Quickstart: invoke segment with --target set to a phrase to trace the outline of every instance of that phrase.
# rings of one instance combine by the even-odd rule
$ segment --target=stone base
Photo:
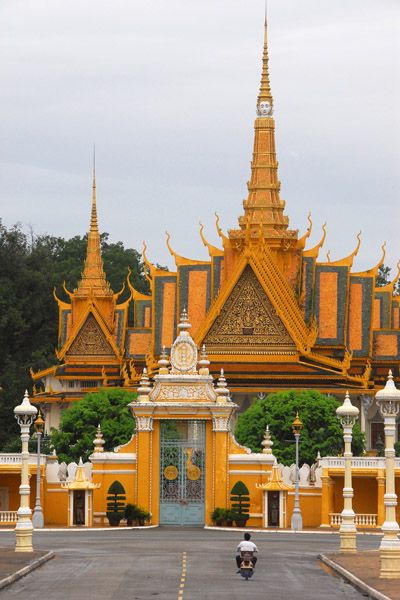
[[[352,532],[340,532],[340,552],[345,553],[355,553],[357,549],[356,546],[356,531]]]
[[[31,524],[24,527],[25,524],[17,523],[15,530],[16,537],[16,541],[15,552],[33,552],[33,529]]]
[[[393,548],[380,548],[380,572],[379,577],[385,579],[400,579],[400,543],[397,547]]]

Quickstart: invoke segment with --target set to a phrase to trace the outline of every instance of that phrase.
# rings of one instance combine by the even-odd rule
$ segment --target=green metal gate
[[[160,524],[169,525],[204,525],[205,459],[205,422],[198,420],[162,420],[161,424],[160,463]]]

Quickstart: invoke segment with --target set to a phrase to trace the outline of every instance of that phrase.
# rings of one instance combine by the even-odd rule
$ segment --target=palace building
[[[384,245],[380,261],[365,272],[354,272],[352,266],[360,246],[360,233],[350,255],[338,260],[318,260],[327,233],[324,225],[319,243],[313,247],[307,246],[312,227],[310,216],[308,230],[302,235],[290,227],[281,195],[275,141],[274,103],[269,80],[267,29],[265,25],[261,83],[257,101],[257,113],[254,125],[254,143],[248,192],[236,227],[223,233],[217,216],[216,225],[220,241],[219,247],[209,244],[201,225],[199,238],[209,252],[209,260],[201,261],[181,256],[172,248],[168,234],[167,245],[177,269],[169,271],[158,268],[147,259],[146,246],[142,252],[146,276],[150,284],[150,295],[144,295],[133,288],[128,275],[127,281],[131,294],[127,301],[119,302],[119,294],[110,289],[102,263],[96,201],[96,186],[94,177],[91,216],[86,259],[81,279],[75,291],[66,290],[70,302],[64,302],[54,295],[59,307],[58,365],[31,375],[35,384],[34,400],[45,411],[47,428],[58,426],[61,411],[71,402],[103,386],[120,386],[136,390],[145,367],[150,377],[156,373],[160,356],[168,355],[176,337],[179,317],[185,308],[191,321],[193,339],[197,348],[206,347],[214,376],[224,369],[235,403],[244,408],[258,395],[289,388],[310,388],[340,396],[348,389],[353,402],[361,409],[361,426],[366,433],[368,449],[374,448],[379,435],[383,440],[383,424],[374,402],[375,390],[383,386],[389,367],[398,382],[400,361],[400,297],[393,294],[400,270],[391,283],[383,287],[376,287],[378,270],[385,257]],[[133,309],[133,323],[128,318],[129,306]]]

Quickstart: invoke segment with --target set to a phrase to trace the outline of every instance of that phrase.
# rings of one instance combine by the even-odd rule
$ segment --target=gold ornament
[[[175,480],[178,476],[178,471],[177,467],[173,465],[166,466],[163,472],[165,479],[170,480],[170,481]]]

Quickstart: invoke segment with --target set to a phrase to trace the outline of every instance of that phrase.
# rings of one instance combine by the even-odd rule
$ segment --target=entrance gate
[[[161,425],[160,454],[160,524],[169,525],[204,525],[205,455],[205,422],[198,420],[162,420]]]

